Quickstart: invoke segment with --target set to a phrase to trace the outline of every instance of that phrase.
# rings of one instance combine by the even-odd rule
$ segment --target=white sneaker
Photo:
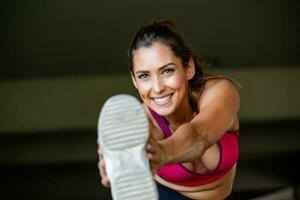
[[[144,111],[139,101],[133,96],[120,94],[120,95],[113,96],[107,100],[103,106],[99,117],[98,126],[98,141],[102,148],[104,160],[105,162],[107,175],[110,182],[112,196],[114,200],[157,200],[158,197],[156,188],[146,155],[145,148],[145,144],[148,138],[149,133],[148,126],[148,120]]]

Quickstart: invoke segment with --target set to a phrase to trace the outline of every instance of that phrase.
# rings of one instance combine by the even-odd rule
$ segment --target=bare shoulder
[[[226,104],[231,103],[228,105],[232,105],[238,109],[240,104],[240,98],[238,90],[236,86],[232,81],[225,79],[211,79],[206,81],[203,92],[200,97],[199,102],[199,106],[200,110],[206,106],[210,104]]]
[[[204,90],[206,90],[206,91],[212,88],[218,88],[216,87],[220,88],[220,87],[224,89],[227,88],[227,89],[231,89],[237,91],[237,89],[233,82],[227,79],[223,78],[220,78],[216,79],[210,79],[206,81]]]

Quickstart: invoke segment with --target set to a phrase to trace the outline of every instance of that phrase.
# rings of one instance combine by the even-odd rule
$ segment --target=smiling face
[[[180,112],[184,112],[188,109],[190,109],[188,93],[188,81],[194,76],[194,67],[192,59],[187,66],[183,66],[181,59],[175,56],[169,47],[159,42],[155,42],[149,47],[142,47],[134,51],[133,58],[133,69],[132,76],[133,82],[138,91],[141,98],[146,105],[162,116],[169,116]]]

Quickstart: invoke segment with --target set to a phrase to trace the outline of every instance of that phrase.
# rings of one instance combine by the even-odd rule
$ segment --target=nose
[[[153,92],[157,93],[161,93],[165,88],[165,86],[163,82],[164,81],[159,78],[160,77],[155,77],[153,80],[152,87]]]

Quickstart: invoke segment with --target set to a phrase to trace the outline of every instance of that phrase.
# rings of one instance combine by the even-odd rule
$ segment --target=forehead
[[[149,47],[142,47],[138,49],[134,52],[133,59],[133,67],[135,71],[138,70],[150,70],[154,68],[158,68],[166,64],[171,62],[176,63],[180,62],[180,59],[176,57],[172,51],[168,46],[164,44],[159,42],[155,42]]]

